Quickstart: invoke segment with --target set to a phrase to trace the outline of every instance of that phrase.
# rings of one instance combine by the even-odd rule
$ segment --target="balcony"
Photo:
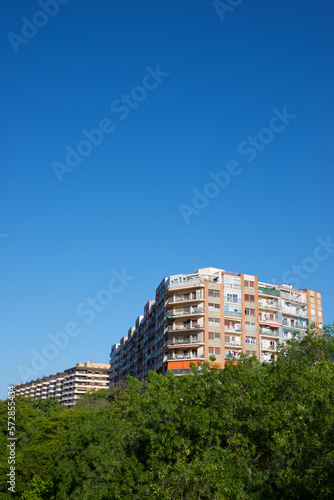
[[[301,329],[307,329],[308,325],[308,322],[300,322],[295,320],[289,321],[288,319],[284,318],[283,317],[283,322],[282,324],[283,328],[292,329],[290,330]]]
[[[307,311],[301,310],[303,311],[297,311],[295,307],[292,307],[282,306],[282,312],[287,314],[292,315],[299,317],[303,317],[307,318],[308,316],[308,315]]]
[[[196,340],[191,339],[189,338],[185,340],[186,339],[170,339],[165,342],[164,345],[165,348],[171,348],[175,346],[180,346],[195,345],[199,345],[197,346],[204,344],[204,339],[200,337]]]
[[[177,310],[173,310],[166,314],[165,316],[165,320],[172,321],[174,321],[175,317],[182,316],[183,316],[204,315],[204,308],[202,307],[189,307],[191,308],[186,308]]]
[[[261,354],[260,359],[261,363],[266,361],[270,361],[271,359],[271,355],[273,355],[268,353],[267,355],[265,354]]]
[[[268,324],[272,323],[276,323],[280,325],[281,325],[282,321],[276,316],[267,314],[265,315],[261,315],[260,313],[259,318],[259,322],[262,323]]]
[[[259,287],[258,292],[258,293],[262,295],[262,294],[274,296],[276,297],[280,297],[281,292],[278,290],[263,287]]]
[[[241,324],[240,327],[236,328],[232,328],[225,325],[224,330],[224,332],[229,333],[242,333]]]
[[[261,350],[268,351],[275,351],[277,350],[277,346],[276,343],[268,344],[261,342]]]
[[[204,325],[197,324],[195,325],[186,324],[182,325],[174,324],[165,328],[164,332],[166,333],[170,331],[174,331],[189,330],[193,330],[204,329]]]
[[[291,292],[291,294],[287,292],[283,292],[282,290],[281,295],[281,297],[285,299],[290,302],[295,302],[298,304],[307,304],[307,300],[306,295],[302,295],[297,292]]]
[[[228,345],[240,347],[242,346],[242,342],[240,341],[227,341],[225,338],[225,343],[226,347]]]
[[[204,282],[206,281],[202,278],[193,278],[180,282],[174,283],[170,283],[167,288],[167,292],[168,291],[176,289],[180,289],[191,288],[200,286],[204,287]]]
[[[271,304],[267,302],[259,300],[259,308],[261,308],[273,310],[279,310],[277,302],[274,302]]]
[[[240,357],[241,351],[235,351],[225,350],[225,360],[236,360],[240,359]]]
[[[204,355],[203,354],[197,355],[190,354],[188,355],[175,355],[171,353],[166,355],[163,358],[163,362],[170,361],[192,360],[204,359]]]
[[[263,336],[267,336],[278,337],[279,335],[279,330],[273,330],[260,328],[260,335]]]
[[[180,296],[176,295],[169,298],[165,301],[165,307],[176,304],[181,303],[186,303],[199,301],[203,301],[204,299],[204,295],[201,290],[200,294],[199,292],[189,294],[189,296],[183,295],[185,296]]]

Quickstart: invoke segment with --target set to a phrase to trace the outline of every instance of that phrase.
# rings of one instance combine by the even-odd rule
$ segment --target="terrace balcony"
[[[183,289],[181,290],[187,289],[191,289],[195,287],[204,287],[205,280],[202,278],[191,278],[183,281],[174,283],[170,283],[167,287],[166,293],[172,292],[173,291],[177,289]]]

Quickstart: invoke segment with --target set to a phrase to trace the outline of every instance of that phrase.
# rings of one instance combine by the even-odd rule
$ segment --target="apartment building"
[[[54,375],[46,376],[37,379],[30,382],[16,384],[15,389],[16,395],[28,396],[35,399],[39,398],[44,399],[50,397],[53,399],[58,398],[61,404],[71,407],[81,395],[88,391],[97,390],[108,387],[108,377],[110,365],[105,363],[97,363],[90,361],[85,363],[78,363],[73,367],[65,370]]]
[[[207,360],[214,355],[218,364],[223,367],[227,359],[237,360],[242,352],[250,355],[254,355],[262,362],[277,354],[278,345],[291,338],[294,332],[305,332],[309,325],[315,325],[321,328],[323,323],[321,294],[308,289],[296,290],[289,284],[276,285],[260,282],[257,276],[246,274],[233,274],[220,269],[207,267],[188,275],[181,274],[164,278],[156,290],[156,298],[147,302],[144,309],[144,314],[138,317],[135,324],[121,340],[111,348],[109,385],[111,386],[131,375],[144,381],[148,371],[153,370],[162,373],[172,370],[177,376],[191,371],[189,363]]]

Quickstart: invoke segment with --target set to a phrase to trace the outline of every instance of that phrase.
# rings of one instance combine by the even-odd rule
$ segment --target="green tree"
[[[202,500],[243,499],[330,499],[334,497],[334,354],[333,326],[326,326],[321,334],[312,328],[306,336],[297,336],[282,347],[278,358],[262,364],[254,357],[243,356],[237,363],[227,362],[223,370],[208,361],[193,368],[193,372],[178,378],[170,372],[165,376],[150,372],[145,383],[132,378],[112,392],[102,391],[86,394],[73,409],[69,410],[54,402],[18,398],[17,491],[23,500],[51,499],[56,500],[78,499],[83,500],[136,499],[169,500],[174,499]],[[7,406],[5,401],[0,407],[0,451],[5,451],[7,434],[6,417]],[[0,471],[7,474],[6,458],[0,458]],[[7,495],[4,487],[1,495]]]

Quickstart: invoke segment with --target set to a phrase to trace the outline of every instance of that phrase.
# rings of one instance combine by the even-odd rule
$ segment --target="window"
[[[251,302],[254,303],[255,301],[255,296],[253,295],[245,294],[244,299],[245,297],[245,301]]]
[[[209,355],[215,355],[220,356],[221,354],[221,348],[217,347],[210,347],[209,345],[208,351]]]
[[[220,291],[218,290],[209,290],[208,294],[210,298],[211,297],[220,297]]]
[[[220,340],[220,333],[215,333],[209,332],[209,340]]]
[[[245,315],[248,316],[255,316],[255,310],[253,309],[245,309]]]
[[[237,294],[227,293],[226,297],[225,298],[227,302],[237,303],[241,300],[239,299],[238,301],[238,296]]]
[[[256,326],[255,324],[246,322],[245,324],[245,328],[248,330],[256,330]]]
[[[256,339],[252,337],[246,337],[246,344],[251,344],[256,345]]]
[[[218,318],[210,318],[209,316],[208,320],[208,324],[212,326],[220,326],[220,319]]]
[[[237,323],[227,322],[226,320],[225,324],[225,328],[231,330],[237,331],[241,331],[241,323]]]
[[[220,304],[209,303],[208,305],[208,309],[214,311],[216,310],[217,311],[221,310],[220,309]]]
[[[244,282],[244,286],[250,288],[254,288],[254,281],[250,281],[246,280]]]

